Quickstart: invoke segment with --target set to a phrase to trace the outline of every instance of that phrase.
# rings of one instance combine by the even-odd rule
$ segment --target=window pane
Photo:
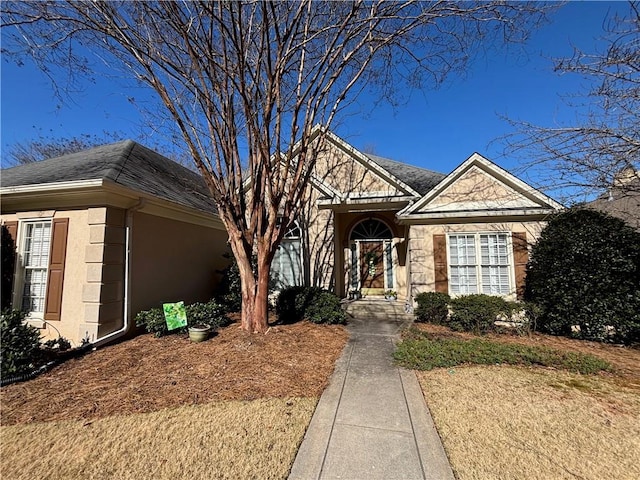
[[[281,243],[277,250],[273,261],[271,274],[280,288],[302,284],[302,268],[301,245],[300,240],[294,240],[285,239]]]
[[[51,236],[51,221],[43,222],[30,222],[24,224],[24,237],[22,255],[24,270],[24,283],[22,291],[22,309],[28,312],[42,313],[44,308]]]

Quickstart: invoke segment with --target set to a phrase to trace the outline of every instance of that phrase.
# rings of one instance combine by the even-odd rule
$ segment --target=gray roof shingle
[[[105,179],[133,190],[152,195],[185,206],[208,212],[215,212],[215,206],[204,180],[199,174],[131,140],[101,146],[75,153],[2,170],[0,177],[0,187],[9,187],[64,182]]]
[[[392,160],[374,155],[370,154],[365,154],[369,159],[390,173],[422,195],[424,195],[437,185],[446,175],[441,173]]]

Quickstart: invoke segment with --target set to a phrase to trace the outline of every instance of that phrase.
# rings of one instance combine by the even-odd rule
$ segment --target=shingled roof
[[[101,146],[75,153],[2,170],[0,177],[0,184],[2,188],[43,184],[89,180],[106,180],[133,190],[152,195],[185,206],[207,212],[215,212],[215,206],[203,178],[197,173],[131,140],[126,140],[120,142]]]
[[[439,183],[446,175],[441,173],[392,160],[374,155],[370,154],[365,154],[369,159],[390,173],[423,196]]]

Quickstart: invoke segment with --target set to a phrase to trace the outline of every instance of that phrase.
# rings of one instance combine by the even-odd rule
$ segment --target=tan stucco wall
[[[402,194],[403,193],[358,161],[354,160],[352,156],[332,143],[327,142],[324,149],[318,155],[316,162],[315,173],[318,177],[338,191],[348,193],[352,195],[362,192],[390,195]]]
[[[434,259],[433,250],[433,235],[453,233],[485,233],[508,232],[526,232],[528,244],[532,245],[537,240],[544,225],[543,221],[521,222],[498,222],[431,225],[411,225],[410,230],[409,248],[408,257],[410,261],[412,292],[412,297],[422,292],[430,292],[435,291]],[[514,283],[513,277],[510,282]],[[516,296],[514,291],[512,296]]]
[[[131,306],[132,318],[137,312],[154,307],[160,307],[162,303],[181,301],[188,303],[196,301],[206,301],[211,298],[220,278],[219,272],[228,264],[228,260],[222,256],[227,249],[227,231],[194,225],[189,223],[152,216],[144,213],[136,212],[133,216],[133,222],[131,252]]]
[[[83,319],[83,287],[87,272],[87,266],[84,258],[85,248],[89,243],[90,231],[88,223],[88,214],[86,209],[78,210],[38,211],[21,212],[16,214],[2,214],[2,221],[13,221],[42,218],[69,218],[61,312],[61,319],[57,321],[49,321],[40,329],[43,340],[56,338],[60,335],[70,340],[75,344],[79,344],[82,337],[79,333],[79,327]],[[40,321],[36,325],[41,326]]]
[[[416,212],[428,212],[434,210],[442,211],[451,210],[501,209],[534,207],[539,206],[512,188],[497,180],[478,167],[473,166],[428,203],[425,207]]]

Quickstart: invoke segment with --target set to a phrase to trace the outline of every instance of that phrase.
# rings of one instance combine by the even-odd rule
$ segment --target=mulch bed
[[[348,338],[346,330],[340,326],[315,325],[306,321],[294,324],[271,327],[266,334],[250,334],[240,329],[237,323],[221,329],[216,336],[203,343],[191,343],[186,334],[156,338],[148,334],[91,352],[84,357],[72,359],[31,381],[3,387],[0,393],[2,425],[72,419],[90,419],[115,415],[150,412],[164,408],[222,400],[250,400],[261,398],[319,397]]]
[[[577,352],[594,355],[611,363],[616,370],[616,376],[627,386],[640,386],[640,349],[588,341],[579,340],[536,333],[530,335],[522,336],[506,334],[488,334],[483,337],[494,341],[544,347],[560,350]],[[418,329],[440,336],[449,336],[469,339],[475,336],[469,333],[452,331],[447,327],[422,323],[414,323]]]

